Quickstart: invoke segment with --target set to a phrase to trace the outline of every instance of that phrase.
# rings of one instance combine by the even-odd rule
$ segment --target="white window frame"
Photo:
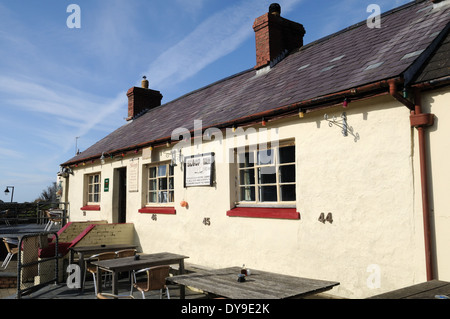
[[[85,180],[86,186],[85,191],[86,201],[87,205],[98,205],[101,201],[101,174],[102,173],[98,172],[97,173],[87,174],[85,176]],[[98,180],[96,182],[95,177],[98,176]]]
[[[146,178],[145,201],[145,206],[173,206],[175,199],[175,191],[174,184],[175,180],[174,175],[174,166],[172,166],[170,162],[158,162],[160,163],[148,164],[146,166]],[[161,184],[159,180],[166,179],[166,189],[160,189]],[[165,175],[160,175],[160,167],[162,167],[165,166]],[[156,196],[156,201],[150,201],[153,192]],[[153,169],[155,169],[156,175],[152,176],[151,171]],[[160,196],[166,196],[166,201],[162,200],[164,198]],[[152,189],[155,187],[156,185],[156,189]]]
[[[281,143],[279,145],[269,146],[265,148],[257,147],[238,148],[236,151],[237,169],[237,200],[236,204],[243,207],[248,206],[265,207],[269,206],[288,207],[295,207],[296,201],[296,186],[297,182],[296,177],[296,164],[295,145],[294,141],[290,141]],[[293,162],[280,163],[280,154],[279,150],[285,147],[294,147]],[[267,150],[274,150],[273,163],[262,164],[258,164],[258,152],[266,151]],[[264,201],[262,198],[263,194],[262,189],[264,187],[272,187],[276,186],[276,201]],[[282,186],[287,186],[292,184],[294,188],[294,199],[285,201],[281,200],[281,193]],[[281,169],[284,166],[290,166],[294,168],[293,181],[281,181]],[[270,183],[263,183],[262,180],[264,174],[258,176],[258,174],[265,169],[268,170],[275,170],[275,181]],[[253,165],[251,165],[251,158],[247,164],[240,163],[241,156],[246,153],[253,153]],[[250,193],[250,197],[254,196],[254,200],[246,200],[241,197],[243,196],[242,189],[246,188],[251,192],[251,188],[253,188],[253,194]],[[253,171],[253,183],[244,181],[242,181],[245,172],[251,170]],[[247,173],[246,175],[248,180],[249,175]],[[250,175],[250,180],[252,179]]]

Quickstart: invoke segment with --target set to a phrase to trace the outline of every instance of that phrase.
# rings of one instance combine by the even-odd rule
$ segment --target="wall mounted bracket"
[[[349,134],[353,136],[354,137],[354,141],[357,142],[360,138],[359,134],[354,132],[353,127],[349,126],[348,125],[347,119],[346,112],[341,113],[341,120],[337,120],[335,116],[330,120],[328,115],[326,113],[324,116],[324,120],[328,121],[331,128],[334,125],[342,129],[342,133],[344,137],[348,136]]]

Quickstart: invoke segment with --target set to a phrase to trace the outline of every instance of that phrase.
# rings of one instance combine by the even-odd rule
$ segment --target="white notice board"
[[[208,153],[184,158],[184,187],[201,186],[213,186],[214,166],[214,153]]]
[[[138,192],[139,190],[138,186],[139,174],[139,159],[134,159],[130,163],[129,162],[127,176],[128,174],[128,183],[127,187],[129,192]]]

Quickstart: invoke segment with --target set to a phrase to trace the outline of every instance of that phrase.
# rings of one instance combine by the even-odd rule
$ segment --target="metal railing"
[[[17,261],[17,300],[48,285],[53,283],[58,285],[59,279],[59,265],[58,236],[56,232],[41,232],[43,233],[27,234],[19,237]],[[49,235],[53,235],[51,243],[49,243]]]
[[[8,224],[44,224],[48,222],[48,216],[46,216],[45,211],[55,209],[62,211],[62,227],[67,223],[69,215],[69,203],[63,202],[39,202],[37,203],[0,203],[0,212],[3,212],[0,216],[1,220]]]

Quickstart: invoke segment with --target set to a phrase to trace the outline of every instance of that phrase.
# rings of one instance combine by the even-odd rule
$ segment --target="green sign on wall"
[[[108,192],[109,190],[109,178],[106,178],[104,181],[104,192]]]

